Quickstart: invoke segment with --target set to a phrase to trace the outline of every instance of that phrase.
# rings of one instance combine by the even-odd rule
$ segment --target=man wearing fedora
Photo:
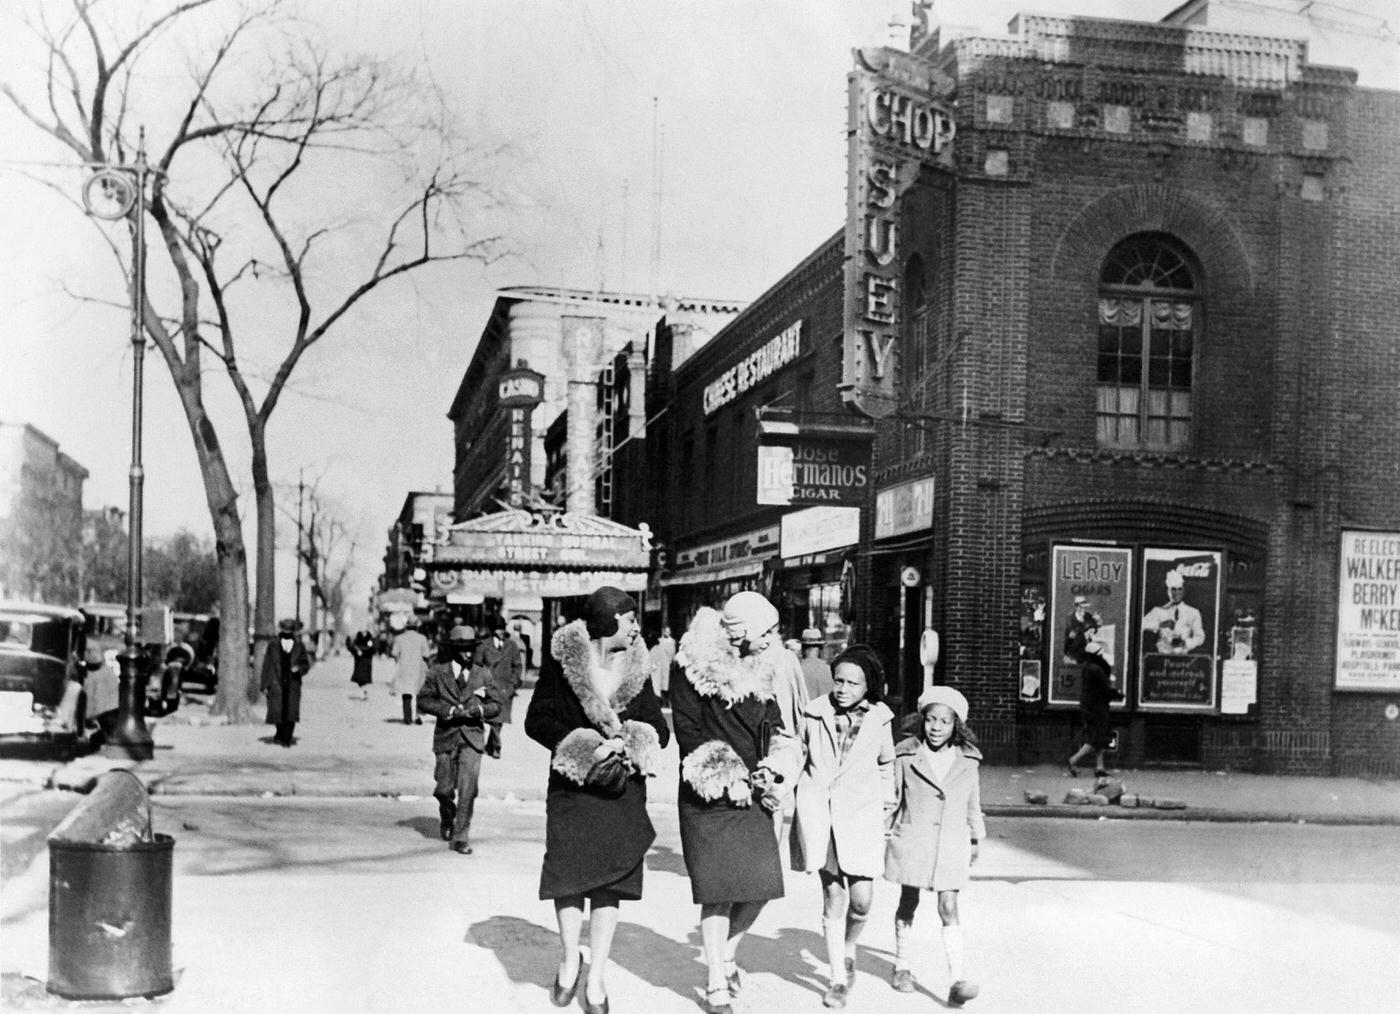
[[[299,719],[302,676],[310,669],[310,658],[298,635],[302,626],[300,621],[288,618],[280,621],[277,639],[266,650],[260,676],[260,687],[265,692],[267,704],[266,723],[274,725],[275,730],[272,742],[285,748],[292,747],[294,728]]]
[[[487,746],[488,724],[501,713],[504,687],[498,685],[490,667],[471,664],[477,639],[474,628],[460,623],[452,627],[440,644],[439,659],[429,666],[425,681],[417,696],[418,711],[437,718],[433,739],[435,794],[439,807],[441,836],[456,853],[470,855],[469,830],[479,783],[482,755]]]
[[[809,700],[814,702],[832,691],[834,684],[833,675],[830,665],[820,657],[824,644],[824,638],[821,631],[813,626],[802,630],[801,641],[801,668]]]

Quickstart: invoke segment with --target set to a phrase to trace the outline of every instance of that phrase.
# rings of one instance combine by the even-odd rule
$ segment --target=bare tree
[[[354,571],[357,542],[352,527],[345,518],[344,508],[332,497],[320,492],[318,480],[314,480],[302,493],[302,512],[288,505],[295,503],[295,486],[279,485],[281,512],[284,519],[298,526],[297,557],[306,572],[311,596],[311,626],[317,633],[318,654],[340,642],[348,632],[344,629],[347,583]]]
[[[0,82],[0,90],[26,120],[66,147],[82,163],[130,163],[136,155],[135,124],[153,140],[155,174],[148,209],[158,237],[141,302],[144,331],[162,354],[180,398],[201,469],[219,563],[221,612],[229,635],[249,628],[248,564],[234,481],[206,401],[207,356],[217,363],[236,391],[249,441],[256,524],[255,665],[274,632],[275,493],[269,475],[267,428],[299,364],[323,337],[346,331],[346,315],[387,283],[433,264],[461,260],[488,263],[501,253],[500,239],[482,226],[492,205],[485,167],[495,153],[462,141],[437,93],[386,61],[364,56],[337,57],[327,52],[281,0],[245,5],[232,0],[190,0],[167,4],[156,14],[96,0],[68,0],[72,9],[59,18],[53,1],[36,0],[28,21],[44,70],[35,83]],[[258,692],[242,637],[228,636],[220,646],[220,683],[214,709],[235,721],[250,721]],[[167,68],[182,53],[184,70],[173,79]],[[117,252],[129,266],[134,249]]]

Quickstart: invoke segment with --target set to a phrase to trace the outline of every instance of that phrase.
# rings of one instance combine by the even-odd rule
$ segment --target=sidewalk
[[[377,658],[367,702],[350,682],[350,658],[334,657],[317,665],[303,682],[302,721],[296,729],[297,744],[289,750],[271,744],[271,727],[214,725],[205,702],[189,698],[173,716],[150,722],[156,757],[141,763],[95,755],[52,767],[48,778],[52,787],[85,792],[97,776],[113,767],[133,768],[153,794],[231,796],[423,796],[432,789],[431,717],[420,726],[403,725],[399,700],[388,689],[393,663]],[[1093,777],[1070,778],[1061,767],[983,767],[982,797],[985,813],[994,816],[1048,816],[1099,819],[1151,819],[1400,825],[1400,780],[1274,776],[1190,770],[1117,771],[1127,793],[1185,803],[1185,809],[1126,808],[1114,805],[1068,805],[1061,802],[1070,788],[1092,791]],[[502,760],[487,760],[482,779],[482,798],[513,802],[544,798],[548,753],[523,734],[523,719],[534,680],[530,676],[516,699],[514,724],[505,728]],[[652,800],[669,801],[676,797],[678,756],[674,747],[665,750],[663,769],[648,790]],[[1027,791],[1046,793],[1048,804],[1027,804]],[[0,782],[16,778],[11,768],[0,768]]]

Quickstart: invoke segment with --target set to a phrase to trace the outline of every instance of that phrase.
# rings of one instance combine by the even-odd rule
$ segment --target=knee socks
[[[896,945],[895,966],[896,970],[908,970],[910,966],[910,961],[913,944],[913,931],[911,922],[902,922],[897,919],[895,923],[895,935]]]
[[[942,930],[942,935],[946,959],[949,971],[949,979],[950,983],[959,981],[963,975],[963,939],[960,925],[945,925]]]

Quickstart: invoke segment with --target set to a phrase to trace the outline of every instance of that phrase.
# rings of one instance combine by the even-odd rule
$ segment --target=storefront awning
[[[760,575],[763,571],[765,558],[750,558],[739,562],[723,564],[710,567],[700,567],[660,578],[659,584],[663,587],[719,582]]]

